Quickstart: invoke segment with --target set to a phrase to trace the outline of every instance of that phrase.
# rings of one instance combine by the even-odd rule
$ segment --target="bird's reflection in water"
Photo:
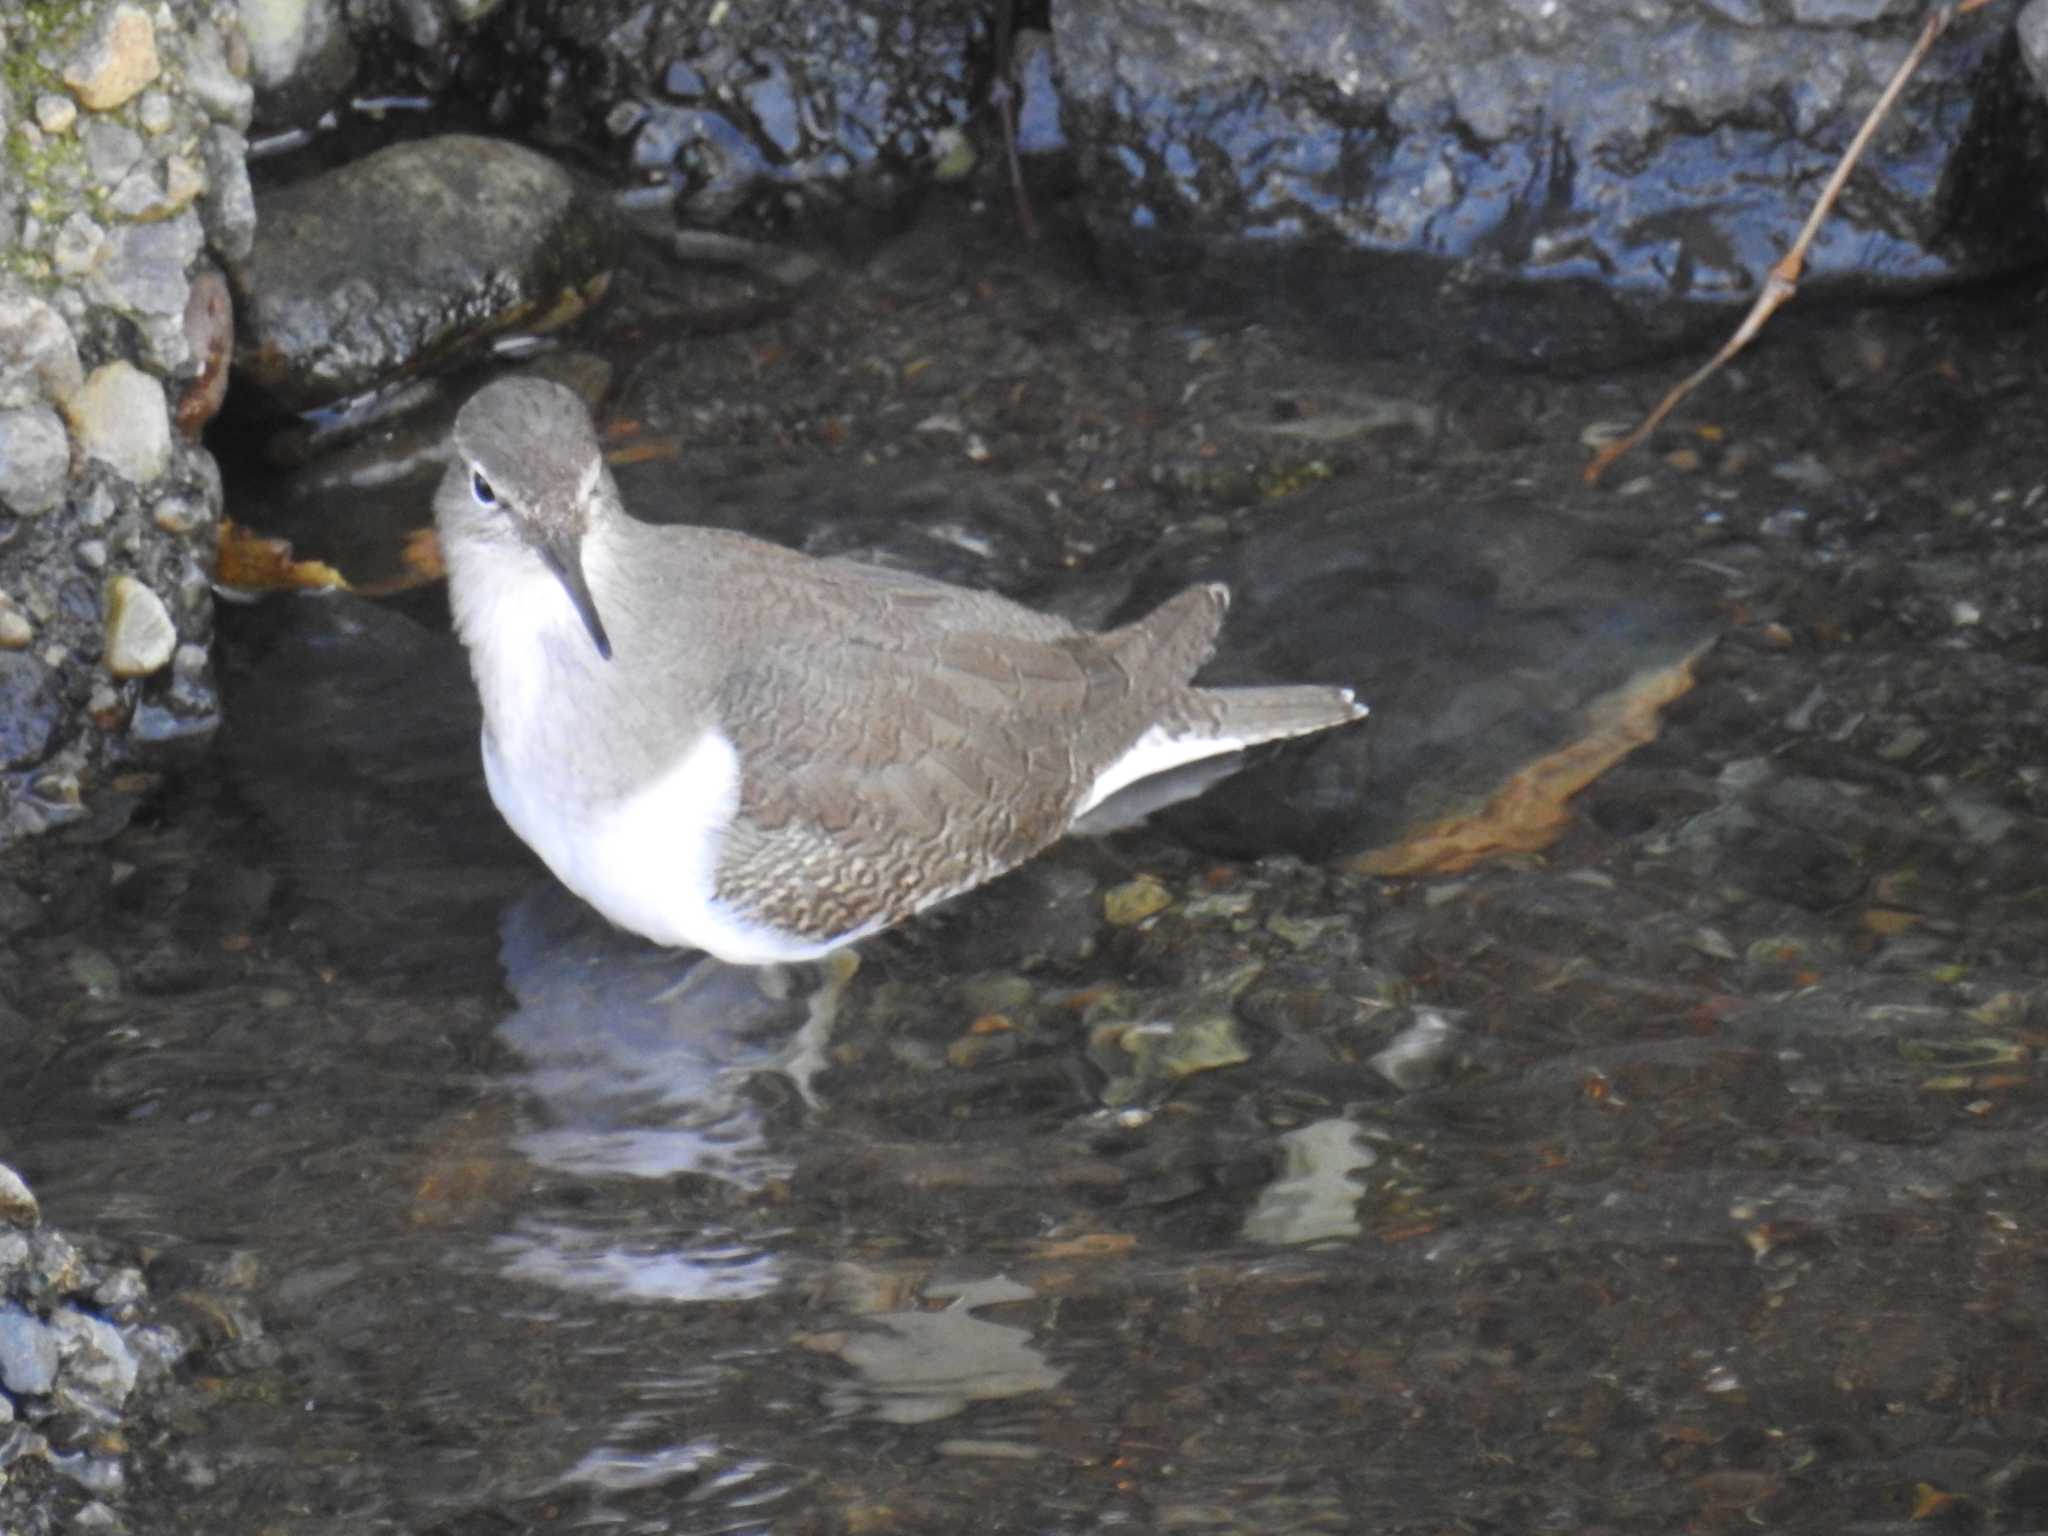
[[[766,1071],[789,1074],[802,1090],[837,1001],[839,972],[809,965],[785,970],[727,966],[708,957],[663,950],[612,928],[550,880],[508,910],[501,926],[503,967],[517,1006],[499,1030],[526,1066],[512,1085],[528,1094],[535,1122],[515,1143],[537,1166],[616,1188],[612,1181],[660,1181],[664,1190],[679,1176],[718,1179],[750,1191],[790,1175],[793,1160],[771,1147],[755,1078]],[[527,1279],[639,1299],[699,1299],[760,1294],[780,1283],[774,1258],[731,1231],[673,1230],[667,1201],[635,1199],[629,1183],[619,1199],[526,1213],[500,1245],[512,1272]]]

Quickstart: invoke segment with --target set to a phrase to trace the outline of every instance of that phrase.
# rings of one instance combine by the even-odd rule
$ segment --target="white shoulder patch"
[[[613,807],[582,807],[582,815],[542,793],[539,776],[519,774],[486,737],[485,767],[493,798],[509,824],[539,854],[562,883],[619,926],[660,944],[704,950],[731,964],[763,964],[813,959],[861,936],[847,933],[822,943],[791,938],[741,916],[716,897],[716,877],[726,829],[739,803],[739,757],[728,737],[707,729],[668,772]]]

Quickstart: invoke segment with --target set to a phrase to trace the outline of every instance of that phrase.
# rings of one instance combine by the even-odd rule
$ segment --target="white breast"
[[[786,936],[744,917],[716,896],[717,869],[726,830],[738,802],[740,774],[737,752],[725,735],[707,728],[663,776],[624,799],[608,803],[577,803],[548,784],[545,773],[521,771],[487,733],[484,743],[485,774],[494,800],[513,830],[539,854],[560,881],[614,923],[659,944],[701,949],[734,964],[764,964],[814,959],[859,935],[814,942]]]
[[[616,924],[660,944],[702,949],[732,963],[758,964],[814,958],[859,935],[843,935],[823,944],[792,939],[745,918],[716,897],[717,871],[727,827],[738,805],[741,773],[737,750],[723,733],[708,725],[675,743],[671,767],[620,797],[588,782],[589,733],[605,729],[604,709],[639,706],[631,694],[599,699],[614,663],[600,660],[561,584],[525,551],[475,551],[476,569],[451,573],[458,627],[471,652],[484,707],[483,762],[491,796],[507,823],[543,860],[562,883]],[[569,696],[581,697],[596,718],[583,719],[564,712]]]
[[[514,736],[516,723],[538,720],[550,688],[563,686],[561,658],[574,655],[573,646],[591,644],[561,583],[528,552],[491,546],[450,547],[450,595],[458,633],[469,650],[487,721],[505,740]]]

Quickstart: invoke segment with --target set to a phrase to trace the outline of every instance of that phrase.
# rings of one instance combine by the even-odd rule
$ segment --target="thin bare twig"
[[[1831,174],[1789,251],[1771,268],[1753,305],[1729,340],[1706,363],[1669,391],[1644,421],[1626,435],[1603,446],[1582,472],[1587,483],[1595,483],[1610,465],[1645,439],[1694,391],[1745,347],[1778,309],[1795,296],[1808,251],[1872,137],[1937,39],[1956,18],[1985,6],[1990,0],[1958,0],[1930,11],[1917,40],[1888,83]]]
[[[1010,187],[1019,224],[1026,240],[1036,242],[1038,231],[1023,178],[1018,141],[1018,110],[1021,87],[1016,77],[1014,0],[1001,0],[995,17],[996,47],[989,99],[996,111],[1006,156]]]

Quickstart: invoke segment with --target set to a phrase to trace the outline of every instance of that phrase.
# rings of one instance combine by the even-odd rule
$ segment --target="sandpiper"
[[[584,402],[567,389],[532,377],[489,384],[462,408],[435,507],[456,621],[483,702],[483,766],[501,814],[565,885],[618,925],[662,944],[695,947],[737,964],[815,959],[989,879],[1042,850],[1118,790],[1185,764],[1354,721],[1367,713],[1347,689],[1323,686],[1200,688],[1190,680],[1210,653],[1229,599],[1221,584],[1191,587],[1130,626],[1095,634],[998,596],[843,559],[820,559],[728,531],[643,523],[626,512]]]

